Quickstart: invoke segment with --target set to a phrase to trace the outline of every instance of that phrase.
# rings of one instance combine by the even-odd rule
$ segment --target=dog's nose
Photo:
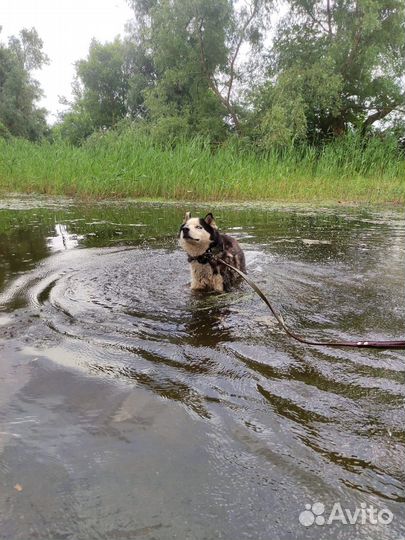
[[[183,227],[182,229],[183,233],[187,233],[185,234],[189,233],[189,228],[187,227]]]

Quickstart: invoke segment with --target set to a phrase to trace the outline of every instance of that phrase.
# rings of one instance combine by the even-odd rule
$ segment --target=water
[[[0,203],[0,482],[1,539],[235,539],[358,538],[399,539],[405,536],[404,519],[404,352],[313,348],[293,342],[283,334],[267,309],[247,286],[223,295],[191,294],[186,256],[177,246],[176,235],[185,209],[203,214],[212,209],[221,228],[238,238],[246,254],[249,275],[268,293],[290,326],[307,337],[330,339],[399,339],[405,336],[405,218],[402,210],[336,209],[293,207],[202,208],[155,204],[115,203],[77,206],[62,200],[9,199]],[[323,503],[327,520],[335,503],[351,511],[372,507],[394,514],[390,524],[358,519],[356,525],[339,521],[305,527],[298,519],[306,504]]]

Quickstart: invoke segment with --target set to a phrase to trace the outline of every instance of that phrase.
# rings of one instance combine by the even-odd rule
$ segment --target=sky
[[[62,111],[65,107],[59,104],[59,95],[71,99],[71,86],[74,75],[74,61],[87,57],[90,42],[93,37],[102,42],[113,40],[119,34],[123,35],[125,24],[133,15],[132,11],[124,0],[0,0],[0,24],[2,28],[0,35],[0,40],[5,43],[10,35],[17,35],[21,29],[35,27],[44,43],[44,51],[50,59],[50,64],[35,73],[35,77],[40,83],[45,95],[39,104],[50,111],[48,118],[49,123],[55,122],[58,111]]]

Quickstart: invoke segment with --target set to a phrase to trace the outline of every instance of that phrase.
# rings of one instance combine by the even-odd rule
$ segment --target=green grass
[[[85,198],[157,198],[185,200],[245,200],[299,202],[321,202],[346,201],[375,203],[405,201],[405,158],[401,158],[394,142],[375,138],[364,144],[356,137],[349,135],[318,150],[310,147],[262,153],[231,141],[214,150],[201,140],[179,142],[173,147],[153,144],[149,139],[129,129],[123,132],[111,132],[91,137],[82,147],[73,147],[63,142],[34,144],[22,139],[0,140],[0,193],[16,192],[74,196]]]

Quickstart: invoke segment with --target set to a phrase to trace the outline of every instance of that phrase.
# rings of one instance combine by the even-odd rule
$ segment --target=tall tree
[[[277,35],[271,51],[267,82],[259,94],[261,129],[269,141],[298,138],[316,139],[344,133],[350,126],[359,128],[363,133],[377,121],[382,119],[392,112],[404,108],[405,98],[403,75],[405,71],[405,4],[403,0],[290,0],[288,12],[279,25]]]
[[[9,38],[8,45],[0,44],[0,136],[8,134],[27,138],[32,140],[36,140],[44,136],[47,132],[46,117],[46,110],[36,105],[42,94],[39,84],[32,76],[33,71],[42,67],[48,60],[42,49],[43,43],[35,29],[23,29],[17,37],[13,36]]]
[[[70,103],[65,100],[64,104],[70,105],[70,109],[61,115],[61,120],[54,130],[74,144],[79,144],[94,131],[101,128],[106,129],[113,127],[124,118],[136,119],[145,116],[144,92],[151,84],[154,78],[153,67],[142,46],[128,39],[121,40],[118,36],[113,42],[101,43],[92,39],[87,58],[76,62],[76,76],[73,86],[74,101]]]
[[[125,49],[121,40],[117,38],[111,43],[102,44],[93,39],[90,46],[87,58],[76,63],[77,84],[75,90],[83,108],[91,117],[95,126],[100,127],[110,127],[127,114],[128,74],[125,69]]]
[[[172,136],[201,134],[210,135],[215,139],[221,139],[225,136],[226,128],[224,121],[226,111],[210,88],[209,81],[202,70],[199,37],[200,17],[204,16],[207,21],[205,31],[210,31],[209,49],[206,60],[212,70],[225,61],[224,27],[229,19],[229,6],[227,0],[133,0],[131,3],[135,10],[136,22],[134,26],[133,39],[143,45],[153,63],[156,76],[155,82],[145,94],[145,105],[153,134],[162,139]]]
[[[136,38],[146,44],[155,65],[157,77],[155,87],[148,92],[146,101],[152,120],[168,123],[177,129],[181,127],[191,133],[201,133],[210,135],[215,139],[221,138],[231,129],[241,132],[240,105],[240,96],[244,81],[243,76],[249,71],[242,69],[241,55],[245,57],[245,69],[249,54],[253,49],[257,51],[263,32],[264,15],[269,2],[257,0],[242,4],[229,0],[129,0],[136,13],[137,22],[134,26]]]
[[[229,20],[224,28],[225,32],[226,58],[224,62],[216,67],[211,65],[207,53],[211,47],[211,30],[204,14],[197,14],[196,25],[202,70],[208,81],[210,88],[226,110],[237,132],[241,134],[241,125],[239,113],[242,109],[240,105],[241,91],[248,80],[248,76],[252,73],[251,66],[256,64],[256,57],[261,50],[262,40],[265,33],[265,25],[269,20],[271,2],[260,0],[252,0],[242,4],[235,2],[229,2]],[[246,61],[241,62],[242,51]]]

